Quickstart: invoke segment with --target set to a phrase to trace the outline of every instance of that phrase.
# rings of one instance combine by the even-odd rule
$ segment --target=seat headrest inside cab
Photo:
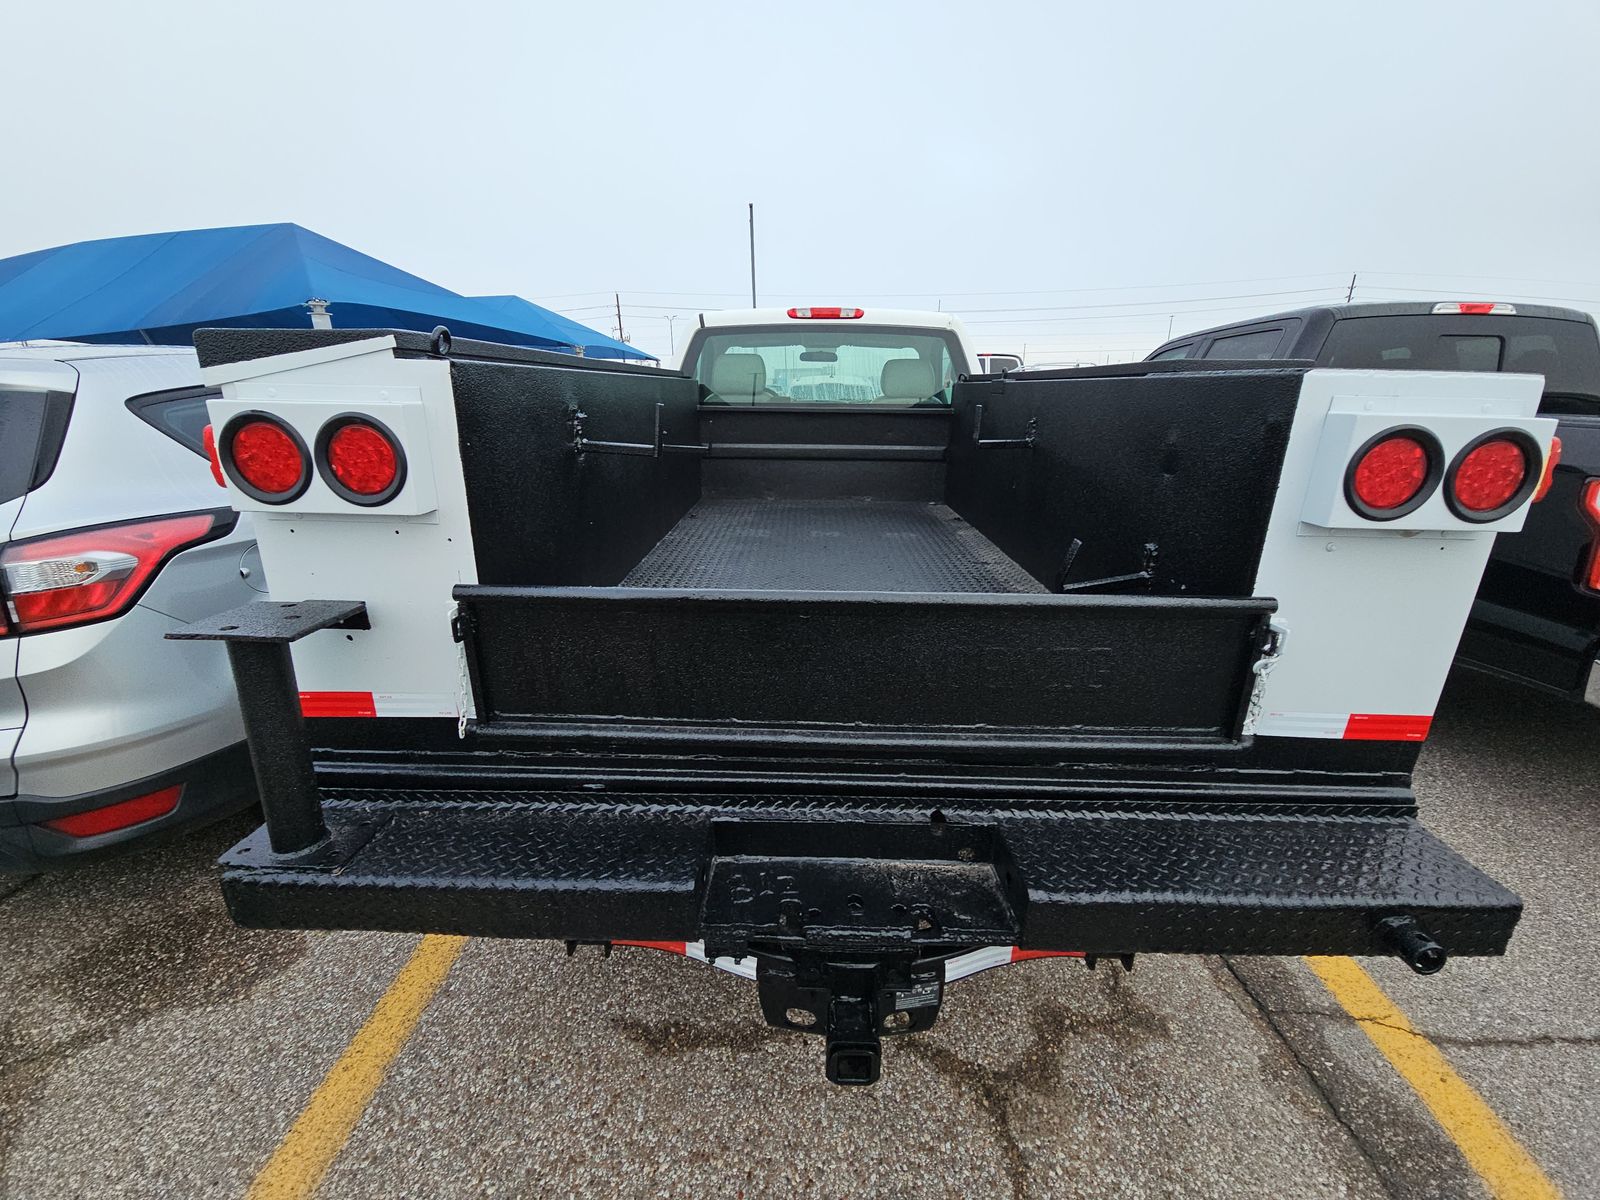
[[[931,397],[939,388],[932,365],[924,360],[915,358],[891,359],[883,365],[881,379],[881,392],[885,399],[909,399],[922,400]]]
[[[713,364],[709,386],[712,391],[725,398],[752,399],[766,387],[766,364],[760,354],[742,353],[731,353],[720,356]]]

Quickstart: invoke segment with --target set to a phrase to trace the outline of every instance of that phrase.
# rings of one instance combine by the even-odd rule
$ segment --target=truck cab
[[[1554,468],[1520,532],[1497,539],[1458,652],[1458,663],[1549,693],[1600,706],[1600,339],[1593,316],[1570,309],[1487,301],[1448,301],[1320,306],[1190,333],[1158,347],[1146,361],[1303,360],[1331,368],[1413,371],[1525,372],[1544,377],[1540,412],[1558,420],[1559,449]]]
[[[1056,372],[970,375],[971,352],[952,317],[808,309],[707,317],[668,372],[399,331],[200,331],[217,458],[232,504],[253,515],[273,598],[180,627],[169,636],[227,644],[267,823],[225,856],[222,887],[234,919],[249,927],[401,930],[655,946],[753,979],[761,1018],[781,1029],[824,1036],[827,1078],[860,1086],[878,1078],[881,1039],[931,1026],[948,987],[976,971],[1047,954],[1113,960],[1154,953],[1394,954],[1426,974],[1453,956],[1503,953],[1521,903],[1420,825],[1409,779],[1496,532],[1520,528],[1554,423],[1536,415],[1540,379],[1516,374],[1313,369],[1303,362],[1149,363]],[[1491,489],[1495,510],[1461,515],[1459,500]]]

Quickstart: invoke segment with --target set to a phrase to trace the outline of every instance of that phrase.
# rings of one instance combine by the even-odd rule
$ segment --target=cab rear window
[[[951,386],[959,374],[969,369],[950,335],[938,330],[846,329],[834,325],[804,328],[787,326],[706,333],[692,371],[708,392],[706,403],[735,405],[798,404],[912,406],[949,405]]]
[[[1447,317],[1419,315],[1344,319],[1336,322],[1318,359],[1320,366],[1355,369],[1395,369],[1533,373],[1545,376],[1546,411],[1575,410],[1589,412],[1600,410],[1600,341],[1593,327],[1580,322],[1528,317]]]
[[[1256,330],[1214,338],[1202,357],[1209,359],[1244,360],[1262,360],[1272,358],[1283,336],[1283,329],[1275,327],[1270,329]]]

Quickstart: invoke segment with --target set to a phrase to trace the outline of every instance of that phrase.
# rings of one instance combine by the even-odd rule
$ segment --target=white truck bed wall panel
[[[1375,394],[1369,384],[1393,374],[1378,372],[1341,372],[1347,377],[1362,377],[1362,383],[1351,382],[1352,391],[1335,393],[1323,428],[1302,517],[1305,521],[1325,528],[1368,530],[1450,530],[1477,529],[1492,532],[1520,531],[1530,508],[1526,503],[1496,521],[1473,523],[1456,516],[1445,500],[1448,481],[1443,479],[1420,506],[1404,516],[1376,524],[1348,506],[1343,485],[1347,468],[1360,447],[1388,429],[1417,425],[1436,435],[1442,448],[1445,467],[1475,438],[1494,431],[1512,429],[1528,434],[1542,449],[1538,466],[1542,468],[1556,422],[1533,416],[1525,402],[1530,390],[1537,400],[1544,384],[1541,376],[1499,374],[1502,384],[1491,398],[1467,383],[1475,377],[1467,374],[1431,375],[1431,379],[1464,382],[1446,382],[1421,394],[1407,388],[1402,394]]]
[[[1343,509],[1343,471],[1350,457],[1369,434],[1396,424],[1414,424],[1436,432],[1449,455],[1473,436],[1500,427],[1524,428],[1540,445],[1548,445],[1556,421],[1535,417],[1543,381],[1532,375],[1314,370],[1305,377],[1254,590],[1280,601],[1275,623],[1288,631],[1281,655],[1265,677],[1254,733],[1307,737],[1402,736],[1420,741],[1437,704],[1498,528],[1520,528],[1523,510],[1500,522],[1477,526],[1456,519],[1439,500],[1426,529],[1403,522],[1330,528],[1304,520],[1308,512],[1328,513],[1331,495]],[[1411,723],[1370,722],[1372,716],[1417,718]],[[1355,428],[1337,416],[1351,413],[1362,416]]]
[[[448,363],[442,360],[394,359],[390,337],[210,369],[206,381],[221,384],[224,397],[209,406],[216,429],[234,413],[256,407],[293,422],[310,449],[322,416],[366,412],[379,418],[401,439],[408,466],[407,486],[390,504],[370,509],[340,500],[317,479],[298,500],[276,508],[255,502],[229,485],[230,502],[256,513],[256,533],[273,600],[349,599],[366,601],[372,630],[323,630],[293,645],[299,687],[306,693],[372,693],[378,715],[456,716],[462,686],[459,653],[450,633],[451,589],[457,582],[477,582]],[[402,504],[416,479],[413,502]],[[306,711],[321,711],[313,697]]]

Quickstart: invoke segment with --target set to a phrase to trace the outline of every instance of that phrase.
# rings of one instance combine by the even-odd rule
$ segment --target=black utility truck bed
[[[1409,782],[1416,742],[1255,735],[1262,680],[1283,644],[1257,576],[1274,513],[1306,372],[1302,365],[1182,364],[958,382],[944,403],[902,409],[717,404],[693,378],[404,334],[358,345],[342,332],[207,331],[196,338],[204,364],[234,364],[215,418],[225,423],[259,419],[260,374],[344,420],[382,387],[415,393],[426,424],[382,408],[440,491],[435,507],[405,519],[312,497],[316,519],[258,523],[278,601],[189,626],[175,635],[229,643],[268,823],[225,857],[224,891],[234,918],[249,926],[412,930],[583,941],[662,940],[757,962],[763,1012],[773,1024],[828,1034],[830,1078],[859,1084],[877,1077],[877,1036],[931,1023],[951,957],[988,945],[1123,956],[1138,953],[1399,953],[1424,970],[1455,954],[1501,953],[1521,904],[1419,826]],[[420,681],[454,698],[460,717],[404,716]],[[297,685],[328,713],[353,702],[352,716],[300,718]]]

